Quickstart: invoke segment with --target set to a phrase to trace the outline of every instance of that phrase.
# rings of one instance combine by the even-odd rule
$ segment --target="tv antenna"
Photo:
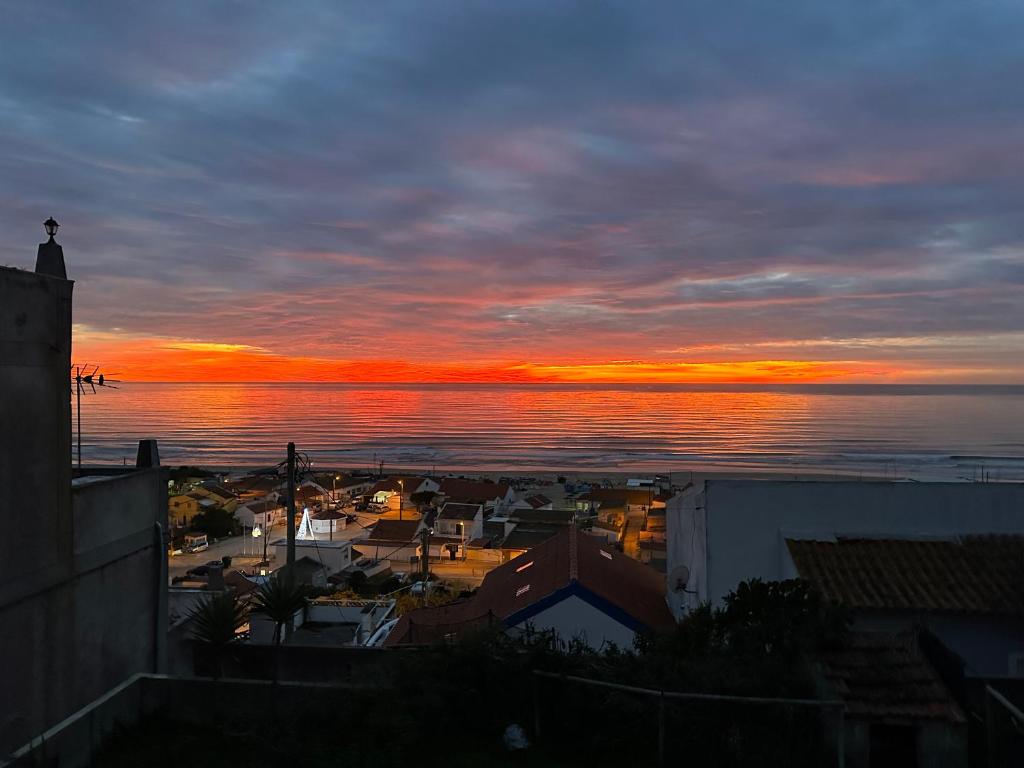
[[[87,363],[83,365],[73,365],[71,370],[72,380],[75,386],[77,418],[77,466],[80,472],[82,465],[82,433],[81,410],[81,398],[83,394],[98,393],[97,387],[112,389],[118,389],[114,385],[118,380],[108,378],[106,374],[100,372],[100,366]]]

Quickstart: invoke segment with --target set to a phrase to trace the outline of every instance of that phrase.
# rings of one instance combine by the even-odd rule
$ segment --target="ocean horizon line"
[[[1024,383],[908,383],[886,382],[676,382],[654,381],[587,382],[557,381],[356,381],[334,380],[284,380],[278,381],[256,380],[138,380],[126,379],[122,384],[200,385],[293,386],[400,387],[489,387],[494,388],[517,387],[597,388],[638,387],[704,390],[723,388],[742,390],[788,389],[853,389],[906,390],[913,389],[937,391],[969,390],[1013,390],[1024,391]]]

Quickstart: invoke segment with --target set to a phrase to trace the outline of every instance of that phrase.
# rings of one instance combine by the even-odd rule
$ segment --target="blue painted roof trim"
[[[649,628],[618,606],[588,589],[575,580],[564,587],[506,617],[505,622],[506,626],[515,626],[528,620],[534,616],[572,596],[578,597],[596,609],[635,632],[646,632]]]

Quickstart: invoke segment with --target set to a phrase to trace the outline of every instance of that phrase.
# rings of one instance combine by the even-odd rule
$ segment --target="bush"
[[[202,533],[206,533],[210,538],[222,538],[241,531],[241,529],[233,514],[220,508],[216,508],[198,514],[192,518],[191,530]]]

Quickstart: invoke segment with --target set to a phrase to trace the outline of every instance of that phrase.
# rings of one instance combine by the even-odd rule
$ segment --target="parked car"
[[[189,553],[196,553],[204,551],[209,547],[208,539],[206,534],[185,534],[184,541],[183,551]]]

